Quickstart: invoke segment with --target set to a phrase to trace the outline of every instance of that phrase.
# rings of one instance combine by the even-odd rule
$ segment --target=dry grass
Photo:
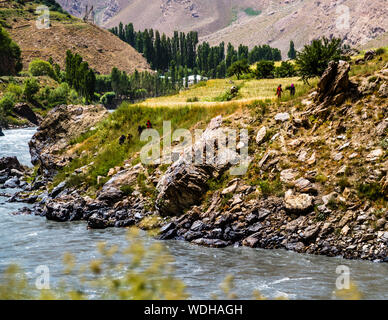
[[[155,107],[167,106],[170,107],[182,107],[188,104],[188,99],[198,98],[198,102],[190,102],[190,105],[211,107],[222,104],[226,106],[232,103],[248,103],[254,100],[277,100],[275,95],[277,86],[281,83],[284,89],[284,99],[289,100],[289,92],[285,88],[293,83],[296,87],[297,91],[297,96],[303,95],[312,88],[311,86],[315,86],[318,80],[314,79],[310,82],[310,86],[305,84],[297,77],[291,78],[272,79],[250,80],[241,80],[232,82],[228,79],[220,79],[210,80],[205,83],[201,83],[194,85],[187,90],[183,90],[179,93],[175,95],[149,99],[140,104],[144,106]],[[229,89],[233,86],[241,86],[240,92],[238,98],[232,101],[226,102],[216,102],[215,99]]]

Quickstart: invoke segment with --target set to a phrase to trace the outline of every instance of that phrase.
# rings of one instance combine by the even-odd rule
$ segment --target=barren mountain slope
[[[353,46],[361,46],[388,31],[387,6],[388,0],[376,0],[372,1],[362,0],[348,0],[342,1],[322,0],[286,1],[278,1],[280,5],[276,7],[273,6],[265,11],[259,16],[255,17],[249,21],[238,21],[234,24],[226,28],[201,39],[214,44],[221,41],[230,42],[236,45],[242,43],[252,46],[256,44],[267,43],[282,50],[283,56],[287,53],[290,40],[294,40],[297,48],[301,48],[305,44],[315,38],[323,36],[329,37],[334,36],[344,38],[347,43]],[[347,23],[347,15],[349,18]]]
[[[301,48],[305,44],[315,38],[323,36],[339,36],[345,39],[348,44],[355,46],[360,46],[364,45],[388,31],[388,22],[387,15],[388,0],[291,0],[167,0],[99,0],[93,1],[96,7],[97,21],[105,27],[117,26],[120,22],[126,23],[133,22],[136,29],[154,28],[171,35],[174,30],[187,31],[195,30],[199,31],[200,41],[208,41],[212,44],[217,44],[222,41],[231,42],[235,45],[243,44],[251,46],[261,44],[269,44],[282,50],[283,57],[286,57],[290,40],[294,40],[297,48]],[[91,0],[59,0],[60,4],[67,3],[77,7],[79,12]],[[64,5],[65,9],[69,9],[70,5]]]
[[[154,28],[169,34],[176,30],[185,31],[198,30],[201,35],[206,35],[226,27],[240,15],[249,18],[249,14],[245,14],[243,10],[250,9],[249,13],[255,15],[268,6],[270,0],[193,0],[99,0],[95,1],[85,0],[57,0],[68,12],[79,17],[84,15],[86,5],[95,7],[96,21],[101,25],[105,27],[117,26],[121,22],[126,23],[133,22],[136,29]]]
[[[55,12],[51,12],[49,29],[38,29],[36,23],[37,16],[33,9],[36,4],[29,4],[24,7],[22,11],[16,10],[17,6],[13,1],[5,8],[0,8],[0,13],[2,17],[6,17],[5,21],[10,28],[7,29],[13,39],[21,46],[24,69],[28,68],[29,62],[36,58],[47,60],[52,57],[54,61],[64,67],[66,51],[69,49],[80,54],[97,72],[104,74],[110,73],[113,67],[115,66],[130,73],[136,69],[140,71],[149,69],[149,66],[144,58],[135,50],[129,45],[120,40],[108,31],[91,24],[85,23],[78,19]]]

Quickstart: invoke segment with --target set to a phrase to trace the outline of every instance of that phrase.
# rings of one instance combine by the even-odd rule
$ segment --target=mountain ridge
[[[108,31],[95,25],[83,21],[77,18],[61,13],[54,11],[50,11],[50,27],[46,29],[37,28],[36,20],[39,16],[35,13],[36,3],[26,3],[24,6],[13,1],[1,8],[1,18],[7,27],[7,31],[15,42],[21,47],[24,70],[27,70],[30,62],[35,59],[39,59],[48,60],[50,57],[64,69],[65,63],[66,50],[70,50],[80,54],[98,74],[109,74],[114,66],[118,66],[124,71],[128,73],[132,73],[136,70],[143,71],[151,70],[144,57],[129,45],[116,37]]]
[[[231,43],[236,46],[243,44],[252,47],[261,44],[268,44],[282,50],[285,59],[290,40],[294,41],[298,50],[313,39],[324,36],[331,37],[335,36],[343,38],[346,44],[357,47],[361,47],[381,36],[388,31],[387,6],[387,0],[366,1],[346,0],[341,1],[323,0],[262,0],[258,1],[246,0],[239,1],[233,0],[222,0],[211,2],[204,0],[159,0],[146,3],[139,0],[99,0],[95,2],[98,16],[104,15],[104,19],[98,18],[97,23],[106,28],[117,26],[120,22],[127,23],[132,22],[136,30],[143,30],[147,28],[153,28],[170,35],[176,30],[181,31],[199,31],[200,42],[207,41],[214,46],[222,41]],[[57,0],[66,9],[71,8],[71,4],[77,7],[79,13],[88,4],[88,0]]]

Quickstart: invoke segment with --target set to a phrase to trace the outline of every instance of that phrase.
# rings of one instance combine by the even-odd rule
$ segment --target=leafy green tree
[[[255,73],[257,78],[261,79],[272,78],[274,77],[274,74],[275,66],[273,61],[267,61],[263,60],[265,61],[260,61],[257,63],[257,67]]]
[[[235,62],[228,68],[227,72],[229,76],[237,76],[237,79],[240,79],[241,75],[245,74],[250,72],[250,68],[246,59],[242,60],[239,60]]]
[[[116,94],[115,92],[107,92],[101,97],[100,102],[106,107],[108,107],[112,105]]]
[[[54,79],[56,79],[56,75],[54,70],[51,64],[48,62],[41,60],[37,59],[30,62],[29,67],[29,72],[30,72],[32,76],[48,76]]]
[[[0,25],[0,76],[5,75],[15,75],[22,70],[22,66],[21,51],[18,45],[13,41],[5,30]]]
[[[298,71],[304,81],[307,82],[310,78],[323,76],[322,75],[328,66],[330,61],[338,61],[343,58],[342,53],[342,40],[338,38],[334,38],[330,40],[324,37],[325,38],[313,40],[310,45],[305,45],[302,51],[297,53],[296,64],[298,68]]]
[[[279,67],[276,67],[274,72],[276,77],[279,78],[283,78],[296,76],[296,72],[295,68],[293,64],[289,62],[283,61]]]
[[[293,59],[292,60],[296,59],[296,53],[295,46],[293,41],[290,41],[290,48],[288,54],[289,59]]]
[[[33,96],[38,92],[40,88],[39,84],[35,78],[29,78],[25,80],[24,84],[24,88],[23,93],[27,100],[31,102],[33,101]]]

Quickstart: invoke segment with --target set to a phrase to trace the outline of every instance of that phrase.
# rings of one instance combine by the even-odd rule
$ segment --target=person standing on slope
[[[277,89],[276,94],[277,95],[279,100],[281,99],[282,93],[283,92],[282,85],[280,84]]]
[[[296,90],[294,84],[291,84],[290,91],[291,96],[295,96]]]

